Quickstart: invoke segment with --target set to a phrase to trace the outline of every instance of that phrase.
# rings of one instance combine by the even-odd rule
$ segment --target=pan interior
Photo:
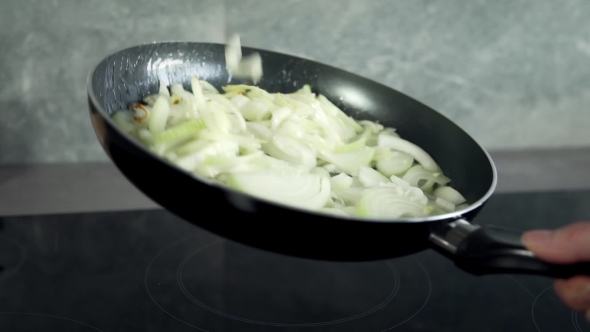
[[[396,128],[401,136],[425,149],[439,164],[446,175],[452,179],[451,185],[464,195],[469,203],[477,207],[489,196],[495,187],[496,175],[494,166],[486,151],[464,131],[441,114],[405,95],[378,83],[345,71],[312,61],[283,54],[246,48],[242,48],[245,55],[257,50],[262,56],[264,75],[258,86],[270,92],[293,92],[308,83],[316,93],[323,94],[353,118],[377,121],[386,126]],[[180,83],[190,90],[190,77],[195,74],[218,88],[228,84],[249,83],[230,78],[225,68],[224,46],[219,44],[176,42],[141,45],[123,50],[109,56],[99,63],[89,78],[89,93],[98,108],[109,115],[118,110],[126,108],[130,104],[158,91],[158,78],[162,79],[165,84]],[[453,216],[448,214],[434,218],[441,219]]]

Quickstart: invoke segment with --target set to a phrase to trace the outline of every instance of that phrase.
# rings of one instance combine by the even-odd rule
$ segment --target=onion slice
[[[325,206],[330,198],[330,180],[316,174],[308,173],[291,172],[286,170],[265,170],[264,171],[237,173],[231,173],[227,179],[227,183],[230,187],[248,194],[261,198],[291,206],[307,209],[317,210]]]
[[[418,146],[406,140],[390,135],[386,133],[379,134],[378,142],[378,146],[392,149],[404,152],[410,155],[423,166],[426,170],[433,171],[438,171],[439,167],[436,163],[428,153]]]
[[[402,218],[406,217],[410,218],[427,216],[430,212],[429,206],[411,200],[407,197],[400,195],[398,191],[393,188],[387,187],[374,187],[365,189],[358,204],[357,209],[358,214],[365,217],[380,218]]]
[[[157,133],[165,131],[166,123],[170,113],[170,109],[169,104],[166,97],[160,96],[156,101],[149,116],[148,121],[148,126],[149,130],[153,133]]]
[[[458,191],[451,187],[445,186],[438,188],[434,190],[433,195],[434,196],[445,200],[451,203],[456,205],[460,205],[466,202],[466,200]]]
[[[388,149],[384,149],[380,148],[375,154],[375,163],[377,170],[386,176],[390,177],[391,176],[403,175],[407,170],[411,168],[414,162],[414,158],[410,155],[406,153],[398,151],[392,151]]]
[[[263,150],[271,156],[295,164],[304,166],[310,170],[317,165],[317,159],[314,152],[306,145],[295,139],[285,135],[276,134],[270,138],[269,142],[263,145]]]
[[[377,186],[381,183],[389,183],[390,181],[389,179],[379,172],[369,167],[364,166],[359,169],[359,176],[358,178],[362,185],[366,187],[370,187]]]

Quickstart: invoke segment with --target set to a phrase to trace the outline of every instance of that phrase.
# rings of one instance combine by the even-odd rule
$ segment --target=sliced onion
[[[240,61],[242,57],[240,37],[237,34],[230,37],[226,44],[225,53],[226,67],[231,76],[233,73],[238,70]]]
[[[379,172],[369,167],[364,166],[359,169],[359,176],[358,178],[362,185],[366,187],[370,187],[377,186],[381,183],[387,183],[391,181]]]
[[[374,187],[365,189],[359,202],[357,212],[362,216],[376,218],[408,218],[423,217],[429,215],[430,211],[427,205],[412,201],[407,197],[399,195],[394,189],[386,187]]]
[[[177,147],[176,147],[174,151],[177,156],[180,157],[186,156],[194,153],[202,149],[211,143],[210,141],[202,140],[192,140],[194,141],[187,142]]]
[[[259,53],[255,52],[243,58],[242,58],[237,68],[233,73],[236,78],[247,79],[251,79],[254,84],[259,82],[263,75],[262,59]]]
[[[325,169],[330,173],[337,173],[338,168],[337,167],[336,165],[332,164],[326,164],[322,166]]]
[[[403,179],[394,175],[393,174],[390,178],[390,181],[398,186],[403,187],[401,188],[406,188],[411,186],[410,183]]]
[[[326,161],[335,165],[340,171],[353,175],[357,175],[361,167],[369,165],[374,155],[374,148],[364,146],[352,151],[340,153],[329,151],[320,151],[320,157]]]
[[[200,80],[200,83],[202,88],[204,92],[207,92],[215,94],[219,94],[219,91],[210,83],[204,80]]]
[[[282,123],[284,121],[293,113],[293,110],[287,107],[282,107],[273,111],[272,110],[271,124],[271,128],[272,130],[276,130]]]
[[[206,100],[204,94],[203,96],[203,92],[200,81],[197,76],[192,76],[191,79],[191,85],[192,91],[196,105],[198,110],[200,110],[206,107]]]
[[[366,129],[369,129],[373,134],[377,134],[383,130],[384,130],[384,126],[378,123],[370,121],[364,120],[360,120],[362,121],[357,122],[361,125]]]
[[[451,180],[439,172],[433,172],[425,169],[420,165],[416,165],[409,169],[403,177],[404,180],[408,182],[411,186],[418,187],[425,191],[429,191],[432,190],[434,184],[444,185],[448,184]]]
[[[269,119],[271,117],[271,113],[269,107],[264,103],[260,101],[256,100],[250,100],[239,110],[244,118],[249,121],[257,121]]]
[[[257,138],[241,135],[235,135],[227,133],[216,132],[206,129],[200,131],[198,135],[199,139],[211,141],[234,141],[239,145],[240,149],[251,152],[261,149],[261,145]]]
[[[344,190],[336,190],[338,189],[333,190],[333,196],[347,204],[354,206],[360,201],[363,192],[367,188],[357,187],[351,186]]]
[[[327,179],[315,174],[272,170],[264,170],[255,172],[233,173],[229,176],[227,182],[230,187],[254,196],[291,206],[307,209],[317,210],[325,206],[330,198],[330,181]]]
[[[436,198],[435,203],[441,208],[447,212],[453,212],[455,209],[455,204],[452,203],[441,198]]]
[[[366,144],[365,145],[366,140],[363,136],[361,138],[355,141],[345,145],[341,146],[337,146],[334,150],[334,152],[339,153],[343,153],[355,151],[364,148]]]
[[[332,190],[337,191],[342,191],[347,189],[352,186],[353,181],[352,177],[351,177],[344,173],[341,173],[337,175],[332,177],[331,177],[330,181]]]
[[[166,124],[170,111],[169,105],[166,97],[160,96],[157,100],[153,107],[150,115],[148,119],[148,126],[149,130],[153,133],[157,133],[165,131]]]
[[[391,183],[381,183],[380,182],[379,187],[385,187],[390,188],[390,189],[395,191],[396,194],[400,196],[404,196],[405,192],[404,190],[407,189],[402,186],[400,186],[396,184],[389,182]]]
[[[150,106],[154,105],[159,96],[170,97],[170,93],[168,89],[161,79],[159,79],[159,92],[156,94],[150,95],[144,98],[143,101]]]
[[[413,166],[414,159],[412,156],[406,153],[397,151],[385,150],[382,149],[375,153],[376,169],[386,176],[400,175],[405,173],[409,169]]]
[[[307,145],[302,143],[297,140],[285,135],[276,134],[270,138],[269,142],[263,145],[263,150],[271,156],[294,164],[298,164],[304,166],[310,170],[316,166],[317,162],[315,154]]]
[[[249,98],[243,95],[239,94],[237,95],[236,95],[230,99],[231,103],[237,107],[239,109],[240,109],[247,104],[250,100]]]
[[[197,106],[197,103],[195,102],[195,98],[193,94],[185,90],[181,84],[172,84],[171,89],[172,93],[177,95],[179,96],[190,105],[194,112],[195,111],[200,111]]]
[[[176,165],[183,169],[187,171],[194,171],[198,166],[204,162],[207,157],[216,156],[237,156],[239,151],[239,147],[237,143],[233,141],[219,141],[217,142],[212,142],[206,145],[202,148],[195,152],[189,155],[180,158],[176,160]]]
[[[323,95],[319,95],[317,98],[321,105],[323,109],[327,111],[344,123],[347,126],[351,128],[358,133],[358,132],[362,132],[363,129],[362,126],[343,112]]]
[[[466,200],[458,191],[451,187],[447,186],[443,186],[434,190],[433,195],[434,196],[445,200],[453,204],[458,205],[462,204],[466,202]]]
[[[429,199],[427,203],[427,205],[431,212],[431,214],[437,215],[449,213],[447,211],[442,208],[437,204],[436,204],[435,200],[431,199]]]
[[[428,204],[428,198],[420,188],[413,187],[409,187],[405,189],[404,196],[408,197],[411,201],[418,202],[424,205]]]
[[[138,134],[139,138],[145,142],[150,142],[153,135],[152,134],[149,130],[145,128],[142,128],[138,130]]]
[[[121,110],[113,114],[113,120],[124,132],[129,133],[130,133],[136,129],[136,127],[134,123],[134,113],[128,110]]]
[[[367,216],[371,218],[392,218],[422,216],[433,213],[442,214],[466,207],[464,198],[455,190],[446,186],[450,180],[439,171],[438,166],[425,151],[400,138],[395,129],[370,121],[355,121],[324,96],[313,93],[310,86],[305,86],[294,93],[270,93],[253,85],[224,85],[222,94],[209,83],[195,76],[191,78],[191,92],[185,90],[181,84],[171,84],[170,91],[160,82],[158,94],[144,98],[149,105],[131,104],[131,111],[122,111],[112,116],[115,123],[125,131],[136,137],[152,151],[193,174],[233,186],[249,194],[290,205],[317,210],[342,216]],[[259,79],[262,73],[261,58],[256,54],[242,59],[239,37],[232,39],[226,49],[228,70],[236,77]],[[428,195],[437,187],[433,197]],[[415,159],[420,164],[412,167]]]
[[[154,105],[158,99],[159,96],[170,97],[170,91],[168,91],[168,88],[164,84],[161,79],[159,80],[158,81],[158,93],[151,95],[148,96],[142,99],[147,104],[151,106],[155,106]]]
[[[259,81],[263,74],[262,61],[259,53],[254,53],[242,59],[241,44],[240,39],[238,35],[234,35],[229,39],[225,49],[226,67],[229,73],[237,78],[251,78],[255,84]]]
[[[275,95],[271,94],[268,92],[256,86],[243,84],[237,85],[230,85],[222,87],[223,90],[229,93],[237,93],[244,94],[251,99],[259,99],[262,101],[273,102]]]
[[[165,97],[170,97],[170,92],[165,84],[164,84],[162,79],[159,79],[159,89],[158,94]]]
[[[267,169],[280,170],[278,171],[286,170],[290,172],[297,172],[306,174],[310,172],[309,168],[299,164],[295,164],[287,162],[283,160],[277,159],[267,155],[264,155],[263,158]]]
[[[320,167],[316,167],[311,170],[311,173],[319,175],[328,179],[330,179],[331,178],[330,173],[324,168]]]
[[[310,85],[306,84],[305,85],[294,93],[295,94],[312,94],[312,90]]]
[[[395,137],[400,137],[397,133],[396,129],[392,128],[384,128],[381,133],[387,135]]]
[[[208,130],[214,133],[223,134],[227,134],[230,132],[231,124],[230,120],[226,112],[224,112],[218,104],[214,102],[209,101],[206,107],[201,110],[200,111],[202,118],[206,125]]]
[[[260,140],[264,140],[265,142],[269,141],[272,135],[272,131],[270,129],[259,123],[253,122],[247,122],[246,125],[247,130]]]
[[[246,130],[246,122],[244,118],[240,112],[239,112],[237,107],[228,100],[222,96],[214,94],[209,96],[210,99],[223,106],[220,110],[222,110],[229,114],[232,122],[236,125],[231,127],[235,132],[244,131]]]
[[[213,178],[222,173],[234,173],[258,171],[266,168],[266,165],[262,162],[261,158],[264,154],[260,151],[251,154],[242,156],[220,155],[215,155],[206,157],[202,164],[198,165],[195,171],[204,176]]]
[[[357,187],[361,187],[361,188],[365,186],[360,182],[359,177],[355,176],[353,176],[352,178],[353,182],[352,180],[352,186]]]
[[[369,136],[366,141],[366,145],[370,147],[377,147],[378,143],[378,136],[377,134],[373,134]]]
[[[457,205],[455,211],[460,211],[468,208],[471,206],[468,204],[459,204],[461,205]]]
[[[387,134],[383,133],[379,135],[378,142],[378,146],[392,149],[404,152],[410,155],[423,166],[426,170],[435,171],[439,170],[438,166],[428,153],[423,150],[423,149],[412,143],[403,139]]]
[[[152,138],[152,142],[155,144],[161,144],[176,143],[181,142],[196,136],[201,130],[205,128],[205,123],[200,119],[198,120],[193,120],[184,122],[178,125],[165,130],[161,132],[155,133]]]

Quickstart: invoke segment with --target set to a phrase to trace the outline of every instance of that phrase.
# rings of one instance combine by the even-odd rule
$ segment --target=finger
[[[571,263],[583,261],[590,261],[590,222],[584,222],[582,223],[576,223],[566,227],[552,231],[543,230],[541,231],[533,231],[527,232],[523,235],[522,240],[526,247],[541,259],[555,263]]]
[[[586,311],[590,310],[590,277],[583,276],[579,276],[566,280],[555,280],[554,285],[555,290],[561,300],[568,306],[573,309],[580,311]]]

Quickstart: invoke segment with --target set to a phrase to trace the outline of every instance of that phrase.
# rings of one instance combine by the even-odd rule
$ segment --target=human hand
[[[552,231],[541,230],[526,232],[522,239],[526,247],[541,259],[553,263],[562,263],[564,264],[582,262],[590,262],[590,222],[577,223]],[[565,304],[573,309],[586,312],[586,317],[590,322],[590,277],[586,276],[578,276],[565,280],[557,278],[554,282],[554,287],[559,297]]]

